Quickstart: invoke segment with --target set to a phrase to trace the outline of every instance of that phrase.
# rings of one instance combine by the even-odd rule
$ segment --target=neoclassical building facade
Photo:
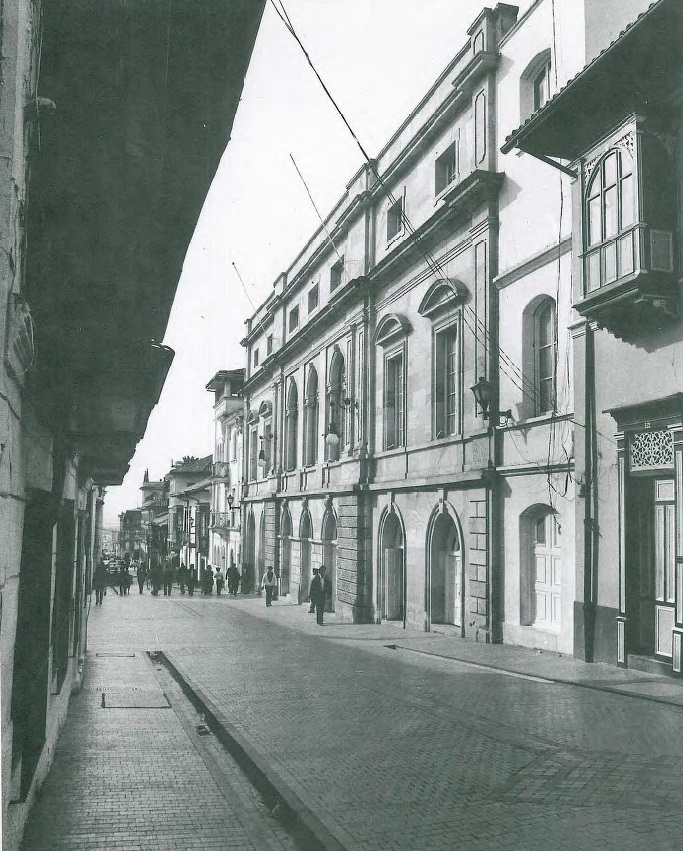
[[[487,641],[504,641],[587,657],[582,578],[575,542],[584,519],[577,507],[584,491],[575,466],[576,429],[586,430],[583,415],[575,417],[575,393],[583,391],[583,377],[575,378],[575,268],[571,170],[502,145],[505,137],[538,113],[646,5],[635,0],[620,4],[584,0],[571,6],[536,0],[521,14],[507,3],[484,9],[469,27],[467,42],[380,153],[351,179],[344,195],[247,323],[245,399],[244,558],[257,579],[269,564],[280,571],[283,594],[305,601],[313,567],[324,566],[333,586],[329,605],[344,619],[369,622],[392,621]]]

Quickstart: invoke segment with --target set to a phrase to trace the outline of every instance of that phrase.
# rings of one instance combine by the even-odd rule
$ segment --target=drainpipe
[[[584,394],[585,427],[584,464],[585,473],[584,528],[584,572],[583,639],[584,659],[588,662],[594,662],[597,591],[598,538],[597,533],[598,500],[597,485],[597,444],[595,398],[595,364],[594,327],[588,322],[585,329],[585,371]]]

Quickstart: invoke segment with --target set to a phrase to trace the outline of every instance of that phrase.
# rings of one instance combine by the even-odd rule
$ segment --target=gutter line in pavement
[[[216,705],[190,677],[179,667],[172,654],[158,650],[156,656],[161,659],[186,695],[203,713],[209,726],[217,737],[250,775],[282,800],[297,820],[301,829],[309,834],[314,843],[311,848],[318,846],[325,851],[344,851],[356,845],[353,838],[345,834],[338,825],[323,820],[304,799],[305,791],[297,792],[277,771],[262,752],[258,751],[238,729],[230,722]]]

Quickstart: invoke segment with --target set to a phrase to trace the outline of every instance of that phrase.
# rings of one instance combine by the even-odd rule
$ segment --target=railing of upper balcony
[[[225,512],[219,512],[215,511],[211,513],[210,527],[216,529],[239,529],[239,512],[236,508],[231,511]]]
[[[214,462],[212,466],[212,478],[217,479],[229,480],[230,476],[230,462],[219,461],[221,462]]]

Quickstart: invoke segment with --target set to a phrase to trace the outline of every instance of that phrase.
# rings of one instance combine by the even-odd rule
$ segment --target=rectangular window
[[[457,341],[457,329],[452,326],[436,334],[435,339],[434,399],[435,409],[435,437],[440,438],[458,433],[458,411],[459,379]]]
[[[273,336],[272,334],[267,336],[267,355],[268,355],[272,354],[273,348]]]
[[[404,423],[405,419],[404,384],[404,356],[402,351],[386,358],[385,363],[384,390],[384,414],[385,420],[384,449],[390,449],[404,445],[405,441]]]
[[[249,477],[251,481],[256,481],[258,470],[258,431],[256,427],[255,427],[250,430],[249,461]]]
[[[330,291],[332,292],[342,283],[342,279],[344,268],[344,258],[343,256],[334,264],[333,264],[330,270]]]
[[[540,109],[547,101],[549,97],[550,67],[550,63],[546,63],[534,79],[533,84],[533,89],[534,111]]]
[[[456,178],[458,171],[457,152],[457,142],[453,142],[436,160],[435,167],[435,194],[438,195],[446,189]]]
[[[400,198],[389,207],[387,214],[387,241],[391,240],[402,232],[403,228],[403,198]]]
[[[308,312],[310,313],[315,310],[318,306],[319,302],[319,286],[317,283],[308,291]]]
[[[299,325],[299,307],[297,306],[290,310],[289,317],[289,333],[297,329]]]
[[[258,348],[257,348],[253,350],[253,354],[252,359],[253,367],[257,367],[259,363],[259,352]]]

